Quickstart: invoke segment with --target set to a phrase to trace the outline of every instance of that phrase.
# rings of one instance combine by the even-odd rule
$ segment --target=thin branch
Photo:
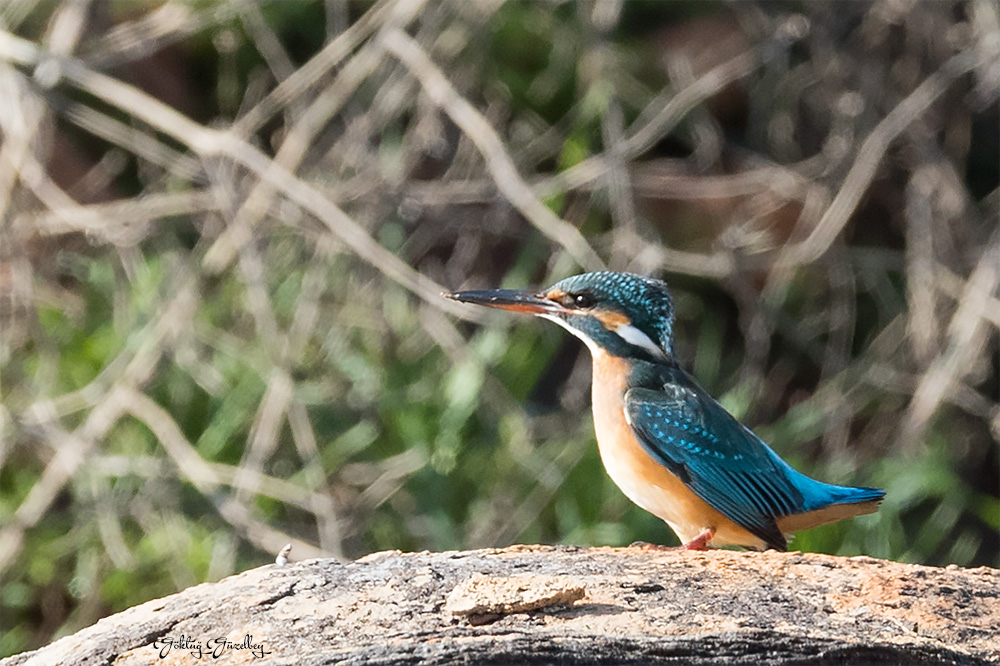
[[[165,144],[156,137],[138,128],[129,125],[89,106],[78,103],[69,102],[61,111],[66,118],[79,127],[90,133],[124,149],[137,156],[161,167],[168,172],[187,181],[194,181],[202,177],[202,166],[193,157]]]
[[[1000,45],[995,45],[994,51],[987,55],[976,49],[970,49],[954,56],[927,78],[880,121],[860,146],[857,156],[840,189],[822,217],[806,239],[798,243],[784,246],[776,261],[777,266],[788,267],[811,263],[823,255],[846,224],[871,182],[886,152],[893,141],[961,76],[981,66],[987,57],[997,58]]]
[[[700,76],[690,85],[678,91],[665,90],[647,106],[647,110],[633,123],[622,151],[622,159],[632,159],[644,153],[659,140],[671,132],[689,111],[733,82],[748,76],[760,64],[760,49],[752,49],[712,69]],[[603,155],[597,155],[581,162],[536,184],[533,189],[536,195],[543,198],[580,188],[601,178],[609,167]]]
[[[261,151],[230,132],[216,130],[197,124],[170,107],[134,87],[89,69],[75,59],[62,62],[64,77],[73,84],[147,123],[185,145],[202,157],[223,156],[231,158],[270,182],[274,187],[315,216],[361,258],[376,267],[388,277],[434,306],[466,319],[477,321],[482,320],[482,314],[440,297],[446,289],[420,273],[380,245],[358,224],[317,190],[274,162]],[[5,31],[0,31],[0,57],[27,66],[36,65],[42,55],[35,45]]]
[[[71,480],[96,444],[111,428],[121,415],[122,409],[120,398],[122,388],[118,387],[109,393],[101,403],[91,411],[84,423],[71,433],[52,425],[55,415],[41,405],[33,411],[41,424],[41,431],[45,437],[56,449],[56,454],[48,463],[43,472],[14,512],[11,521],[0,530],[0,575],[13,562],[23,543],[25,530],[35,525],[43,517],[66,484]]]
[[[45,236],[79,232],[100,238],[115,233],[115,227],[125,224],[136,225],[152,222],[164,218],[213,212],[217,210],[216,193],[210,188],[199,190],[149,194],[140,198],[131,198],[105,203],[85,205],[75,204],[66,208],[54,207],[45,212],[23,213],[15,218],[11,227],[17,232],[27,234],[31,232]]]
[[[366,39],[394,13],[407,12],[412,5],[391,0],[380,0],[348,28],[331,41],[305,64],[279,83],[269,94],[233,124],[232,131],[239,137],[248,138],[273,116],[318,83],[320,79],[334,68]]]
[[[206,463],[196,452],[168,412],[145,395],[137,391],[126,391],[121,396],[122,407],[149,427],[183,475],[205,495],[210,497],[222,483],[214,468]],[[320,557],[324,554],[313,545],[274,529],[252,516],[244,502],[228,497],[217,501],[220,514],[235,527],[240,528],[256,546],[266,551],[277,552],[285,543],[292,542],[297,553],[304,557]],[[251,480],[240,470],[233,485],[241,489],[240,483]],[[262,478],[258,475],[251,478],[258,481]]]
[[[399,59],[419,81],[427,94],[474,143],[482,155],[499,191],[525,218],[551,240],[564,248],[579,265],[589,270],[601,270],[605,264],[578,230],[555,215],[537,196],[519,174],[501,139],[483,116],[456,91],[444,74],[433,62],[420,45],[401,30],[391,30],[384,38],[384,48]]]
[[[967,282],[963,296],[949,324],[946,347],[924,373],[910,403],[903,427],[903,441],[919,441],[920,434],[954,384],[972,370],[972,364],[983,358],[987,336],[985,312],[1000,283],[1000,236],[994,235]]]

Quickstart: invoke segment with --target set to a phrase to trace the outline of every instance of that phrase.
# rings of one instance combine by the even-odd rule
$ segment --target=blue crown
[[[557,289],[573,294],[589,294],[597,307],[613,310],[626,316],[631,324],[657,343],[668,355],[673,356],[673,332],[674,308],[666,283],[662,281],[633,274],[608,271],[600,271],[573,276],[557,283],[550,289]]]

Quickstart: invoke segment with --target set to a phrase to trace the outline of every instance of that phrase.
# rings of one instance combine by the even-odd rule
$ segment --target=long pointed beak
[[[445,297],[456,301],[518,312],[533,314],[553,314],[565,309],[557,303],[541,296],[527,291],[507,290],[479,290],[477,291],[466,291],[444,294]]]

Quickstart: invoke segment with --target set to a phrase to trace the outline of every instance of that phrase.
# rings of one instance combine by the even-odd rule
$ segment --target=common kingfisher
[[[740,423],[676,363],[674,352],[674,307],[665,282],[628,273],[601,271],[572,276],[540,292],[505,290],[464,291],[445,295],[452,300],[536,315],[559,324],[586,344],[593,358],[592,409],[600,456],[608,474],[631,501],[665,521],[679,537],[685,549],[700,550],[708,547],[733,545],[759,550],[770,548],[785,551],[790,533],[876,511],[885,493],[878,489],[832,485],[812,479],[792,468],[755,434]]]

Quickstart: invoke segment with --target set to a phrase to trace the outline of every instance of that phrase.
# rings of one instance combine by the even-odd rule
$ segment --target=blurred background
[[[939,565],[1000,566],[1000,413],[998,387],[1000,152],[1000,16],[994,1],[696,2],[387,0],[310,2],[14,1],[0,4],[0,654],[32,649],[134,604],[269,562],[290,541],[293,557],[354,558],[376,550],[461,549],[527,543],[626,545],[635,540],[676,544],[670,529],[626,500],[600,467],[589,410],[590,357],[577,341],[549,324],[453,304],[438,294],[460,288],[543,286],[568,275],[606,267],[665,278],[676,296],[678,358],[709,391],[796,467],[829,482],[884,487],[889,495],[878,514],[801,533],[790,548]]]

